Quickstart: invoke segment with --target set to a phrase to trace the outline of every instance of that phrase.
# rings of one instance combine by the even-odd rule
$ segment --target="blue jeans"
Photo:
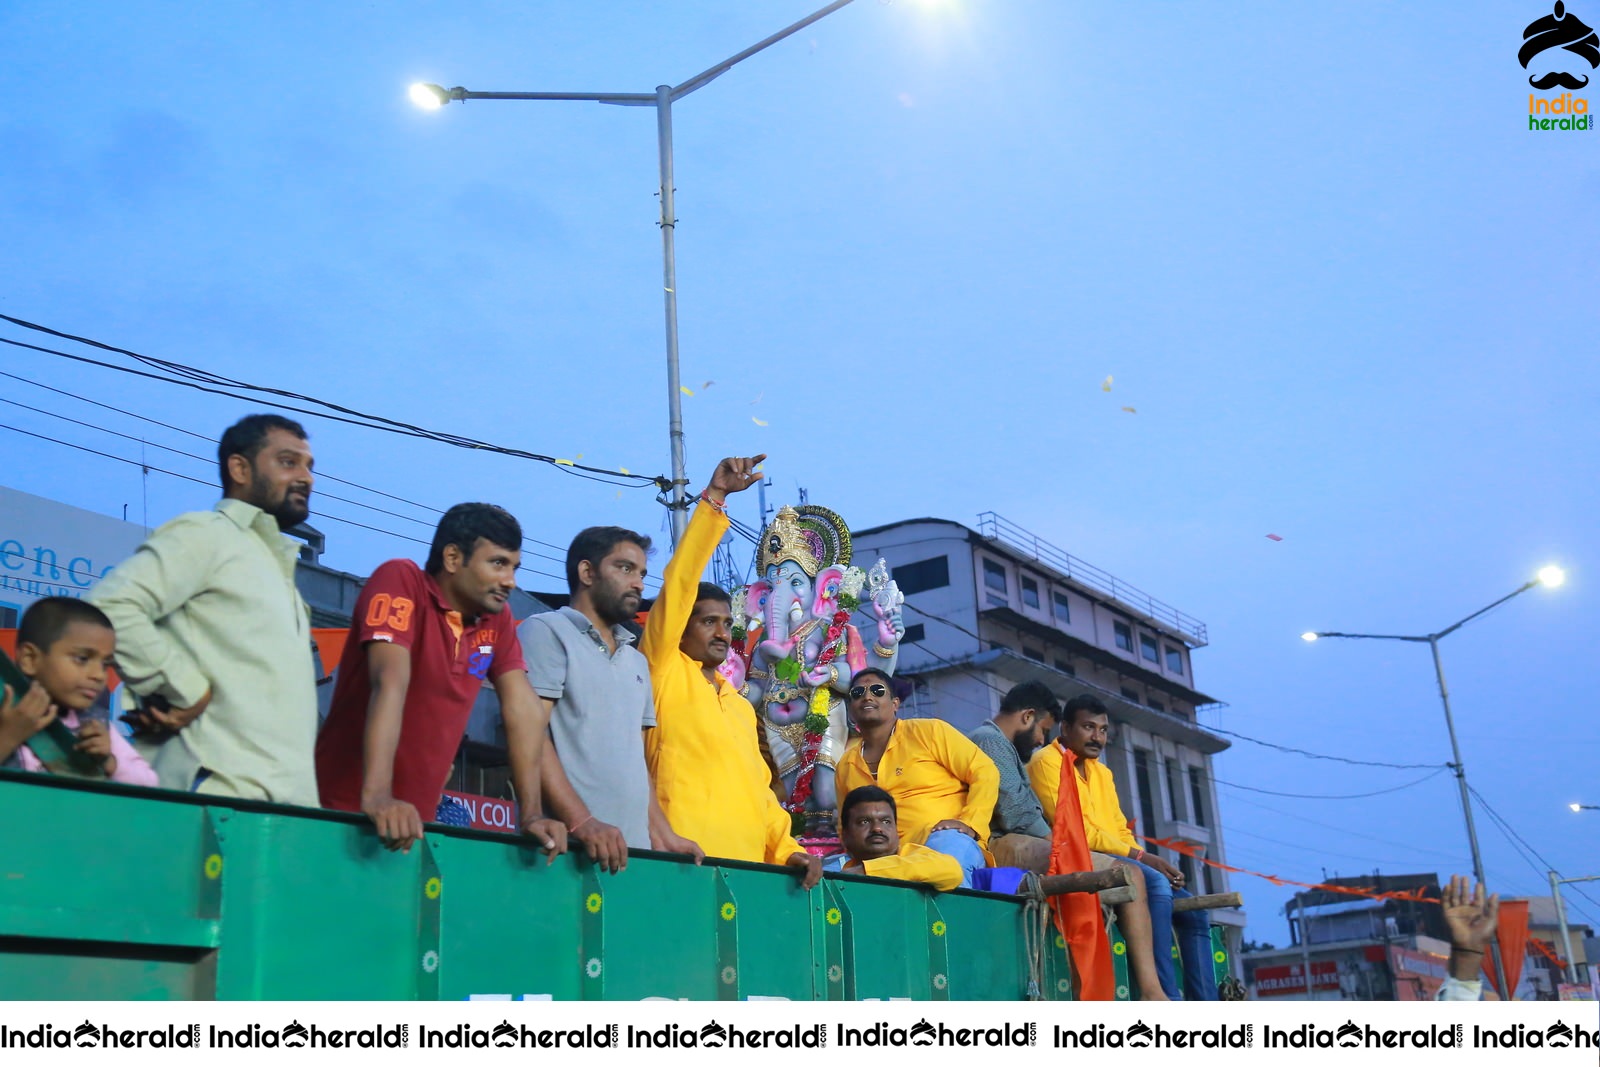
[[[1183,999],[1214,1001],[1218,999],[1211,945],[1209,914],[1203,910],[1173,914],[1173,899],[1192,896],[1185,888],[1174,890],[1164,874],[1139,862],[1138,867],[1145,880],[1148,908],[1151,918],[1154,961],[1163,990],[1170,999],[1180,999],[1173,963],[1173,944],[1176,939],[1184,970]]]
[[[958,861],[963,869],[963,878],[960,888],[971,888],[971,875],[973,870],[987,866],[987,862],[982,850],[976,841],[960,831],[951,829],[933,831],[926,840],[926,847],[950,856]]]

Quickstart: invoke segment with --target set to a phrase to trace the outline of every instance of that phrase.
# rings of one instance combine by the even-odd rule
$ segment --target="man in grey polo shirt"
[[[1041,682],[1024,682],[1012,688],[1003,696],[998,713],[971,732],[968,737],[993,760],[1000,772],[1000,790],[991,821],[990,849],[997,867],[1018,867],[1044,874],[1049,867],[1052,842],[1050,815],[1046,815],[1029,782],[1024,764],[1035,749],[1041,746],[1060,703],[1049,689]]]
[[[697,844],[674,833],[660,808],[645,761],[643,732],[656,724],[647,660],[634,646],[634,635],[622,625],[640,610],[650,538],[619,527],[592,527],[580,532],[569,547],[566,566],[572,605],[525,620],[518,629],[534,694],[550,703],[551,745],[545,746],[540,770],[546,810],[567,824],[570,839],[581,844],[590,858],[606,871],[619,871],[626,866],[627,848],[652,849],[704,857]]]

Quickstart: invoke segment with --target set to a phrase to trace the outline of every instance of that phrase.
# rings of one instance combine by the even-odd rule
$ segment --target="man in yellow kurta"
[[[1117,795],[1113,772],[1099,760],[1108,740],[1109,722],[1105,704],[1088,693],[1068,701],[1057,716],[1062,728],[1056,740],[1036,752],[1028,766],[1030,782],[1047,809],[1054,812],[1062,775],[1063,750],[1070,750],[1075,757],[1073,778],[1078,792],[1086,839],[1097,870],[1111,863],[1129,863],[1142,877],[1135,887],[1136,899],[1118,907],[1129,948],[1129,958],[1144,999],[1178,999],[1179,988],[1171,961],[1175,934],[1184,965],[1183,991],[1187,1000],[1217,1000],[1211,960],[1209,917],[1203,910],[1173,914],[1173,898],[1189,896],[1182,871],[1157,855],[1143,850],[1130,828]]]
[[[791,834],[791,819],[771,791],[769,771],[760,754],[755,709],[716,671],[730,651],[732,617],[728,593],[700,578],[729,525],[725,507],[726,494],[743,490],[761,477],[755,470],[766,456],[721,460],[663,574],[663,587],[648,615],[641,647],[649,665],[656,711],[656,726],[646,731],[646,756],[662,810],[676,831],[697,842],[708,856],[794,867],[808,890],[821,878],[821,861],[805,852]]]
[[[955,857],[968,877],[972,869],[992,865],[986,850],[991,818],[999,790],[999,773],[992,760],[954,727],[940,719],[898,719],[899,700],[893,695],[891,678],[872,667],[855,674],[849,691],[851,716],[862,736],[850,742],[837,767],[838,788],[842,794],[864,785],[877,785],[895,798],[900,841],[929,847]]]
[[[963,885],[965,873],[960,863],[949,855],[915,843],[901,843],[897,828],[896,803],[889,793],[873,784],[852,789],[841,804],[839,817],[841,837],[848,859],[842,869],[846,872],[929,884],[942,892]]]

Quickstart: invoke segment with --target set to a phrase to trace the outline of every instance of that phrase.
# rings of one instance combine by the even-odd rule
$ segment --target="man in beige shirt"
[[[313,481],[313,459],[303,427],[288,418],[266,414],[248,416],[225,432],[217,449],[224,497],[212,511],[186,513],[162,526],[94,589],[88,598],[111,618],[117,633],[117,669],[143,705],[135,724],[143,737],[157,743],[152,764],[164,788],[311,806],[319,804],[312,760],[317,714],[309,613],[294,584],[297,544],[279,532],[306,520]]]

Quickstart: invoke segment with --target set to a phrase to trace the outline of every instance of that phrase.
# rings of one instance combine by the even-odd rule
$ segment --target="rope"
[[[1024,899],[1023,916],[1023,929],[1028,968],[1027,1001],[1044,1000],[1045,973],[1045,952],[1050,926],[1050,913],[1040,877],[1037,873],[1027,872],[1017,892]]]

